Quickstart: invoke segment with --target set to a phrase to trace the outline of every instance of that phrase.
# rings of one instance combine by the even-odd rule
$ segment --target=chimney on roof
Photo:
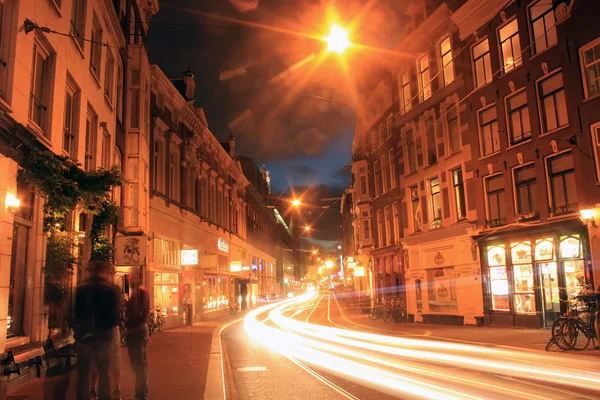
[[[231,131],[229,138],[228,137],[229,153],[230,157],[233,158],[235,157],[235,138],[232,132]]]
[[[185,94],[186,99],[189,100],[194,99],[195,87],[196,87],[195,82],[195,76],[189,67],[188,66],[188,70],[183,74],[183,78],[186,89]]]

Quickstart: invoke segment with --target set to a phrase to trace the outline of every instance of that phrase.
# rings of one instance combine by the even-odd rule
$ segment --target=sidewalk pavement
[[[235,315],[229,315],[213,320],[196,323],[192,326],[186,326],[153,333],[148,344],[149,383],[149,399],[224,399],[219,334],[221,328],[243,317],[246,313],[239,313]],[[59,376],[36,379],[8,391],[8,400],[76,400],[75,392],[77,377],[76,368]],[[121,357],[121,388],[123,399],[128,399],[134,395],[135,376],[132,372],[126,348],[122,348]]]
[[[381,334],[397,334],[470,344],[474,344],[494,347],[517,348],[538,351],[545,351],[545,347],[551,337],[551,329],[528,329],[512,327],[488,326],[479,327],[471,325],[459,326],[416,323],[404,323],[384,322],[380,319],[371,321],[366,314],[361,314],[360,310],[356,305],[338,296],[338,301],[343,311],[343,316],[353,323],[376,330]],[[570,354],[576,354],[596,356],[600,356],[600,350],[594,350],[591,342],[586,351],[569,351]],[[556,346],[552,346],[549,352],[564,352]]]

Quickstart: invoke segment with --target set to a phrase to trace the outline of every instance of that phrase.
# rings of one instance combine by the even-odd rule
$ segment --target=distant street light
[[[341,54],[348,48],[351,44],[348,38],[348,32],[339,26],[334,24],[330,29],[330,34],[324,39],[328,44],[328,51],[332,51]]]
[[[343,246],[339,245],[336,247],[340,250],[343,248],[341,247]]]
[[[293,207],[297,208],[300,207],[301,203],[302,202],[298,199],[294,199],[292,202]]]
[[[313,250],[312,253],[314,255],[318,254],[317,253],[317,250]]]
[[[309,227],[308,225],[304,227],[304,230],[308,232],[309,231],[311,230],[310,225]]]
[[[330,269],[332,268],[334,264],[331,260],[327,260],[326,262],[326,266],[329,270]]]

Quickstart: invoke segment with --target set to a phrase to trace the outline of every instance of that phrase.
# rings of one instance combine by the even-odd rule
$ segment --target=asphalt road
[[[244,323],[239,323],[225,331],[224,340],[231,372],[230,381],[233,399],[357,399],[415,398],[448,399],[600,399],[600,362],[597,358],[578,355],[532,352],[448,342],[430,337],[420,328],[407,328],[402,335],[390,336],[348,320],[335,296],[329,292],[301,297],[252,311],[246,317]]]

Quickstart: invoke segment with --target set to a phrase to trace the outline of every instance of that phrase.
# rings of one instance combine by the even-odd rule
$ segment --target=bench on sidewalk
[[[44,346],[46,360],[46,364],[50,365],[50,358],[65,359],[66,361],[66,366],[68,369],[71,365],[71,359],[78,356],[74,347],[75,341],[71,332],[50,337],[49,337]],[[48,370],[49,375],[52,373]]]
[[[23,346],[19,346],[18,348],[10,349],[6,352],[6,356],[2,359],[4,375],[10,375],[15,373],[21,376],[21,365],[24,364],[29,367],[34,366],[36,367],[36,373],[38,378],[41,376],[42,357],[45,353],[44,345],[41,341]]]

